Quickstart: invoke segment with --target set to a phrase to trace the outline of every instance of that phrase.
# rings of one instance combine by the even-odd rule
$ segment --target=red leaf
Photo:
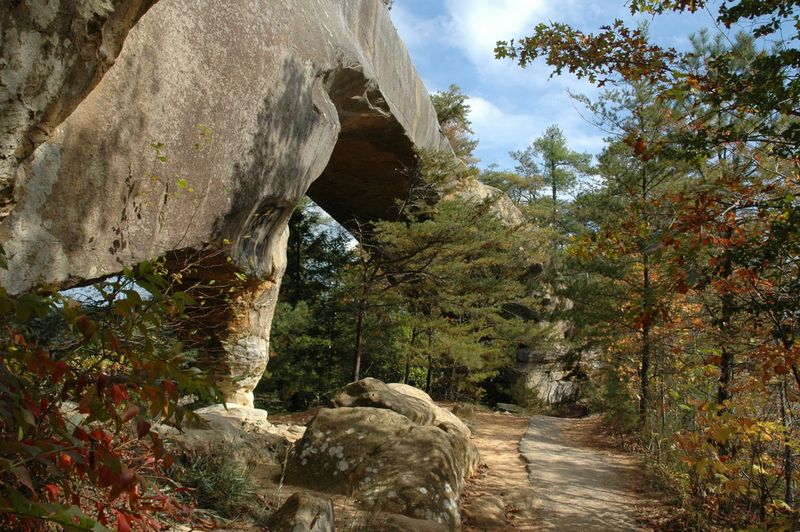
[[[138,414],[140,410],[138,406],[134,404],[128,404],[121,417],[121,420],[124,424],[134,418]]]
[[[86,414],[91,414],[91,403],[94,398],[93,394],[90,392],[84,395],[80,400],[78,408],[79,412]]]
[[[128,398],[127,391],[119,384],[114,384],[111,389],[112,400],[115,405],[118,405],[122,401]]]
[[[96,382],[97,389],[97,393],[98,397],[102,397],[105,389],[107,387],[111,384],[112,380],[111,376],[105,375],[100,375],[97,379],[97,384]]]
[[[118,510],[114,510],[116,514],[117,520],[117,526],[118,532],[130,532],[131,528],[128,520],[124,514]]]
[[[177,400],[179,397],[176,384],[174,381],[166,380],[162,382],[164,389],[168,395],[170,397],[174,400]]]
[[[110,447],[112,442],[112,438],[110,434],[109,434],[103,430],[98,428],[93,430],[90,434],[91,439],[96,440],[94,441],[102,442],[106,447]]]
[[[58,384],[66,372],[68,368],[67,364],[62,361],[58,361],[54,366],[51,372],[51,376],[53,384]]]
[[[108,525],[108,519],[105,513],[105,506],[97,501],[96,506],[96,508],[99,522],[103,525]]]
[[[90,441],[90,437],[88,433],[82,427],[78,426],[74,429],[72,436],[82,441]]]
[[[58,485],[52,484],[46,484],[45,487],[48,497],[51,502],[55,502],[60,494],[60,489]]]
[[[107,466],[103,465],[99,470],[98,475],[98,485],[101,487],[107,487],[113,484],[115,480],[115,475],[111,468]]]
[[[142,419],[137,422],[137,435],[139,439],[144,438],[149,432],[152,424],[145,420]]]

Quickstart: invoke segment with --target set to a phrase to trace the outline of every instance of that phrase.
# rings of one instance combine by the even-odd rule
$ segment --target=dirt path
[[[646,530],[638,520],[639,509],[648,505],[658,505],[656,501],[645,500],[637,491],[636,487],[641,480],[641,465],[634,457],[607,449],[598,448],[591,436],[599,431],[599,419],[593,418],[579,420],[536,416],[529,420],[528,429],[520,444],[520,451],[528,463],[529,482],[537,490],[538,530],[618,531],[629,530]]]
[[[617,452],[603,445],[599,438],[599,422],[598,418],[570,419],[535,416],[531,418],[515,417],[494,413],[476,414],[473,422],[474,440],[481,452],[484,467],[468,485],[462,503],[466,531],[493,530],[624,531],[650,529],[640,524],[638,518],[642,508],[657,506],[659,502],[647,498],[640,493],[641,466],[634,457]]]
[[[468,483],[461,500],[461,507],[464,518],[463,532],[473,532],[487,530],[535,530],[535,492],[528,482],[525,462],[518,452],[519,442],[527,430],[528,418],[494,413],[476,413],[469,422],[474,434],[473,441],[480,450],[482,464],[478,472]]]

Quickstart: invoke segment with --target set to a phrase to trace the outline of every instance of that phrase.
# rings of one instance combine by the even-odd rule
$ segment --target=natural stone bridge
[[[14,194],[5,193],[0,241],[9,258],[9,270],[0,272],[0,283],[15,294],[45,283],[60,287],[74,286],[115,273],[143,260],[166,256],[169,269],[180,273],[184,287],[208,300],[206,307],[190,310],[210,336],[186,340],[216,346],[215,357],[223,362],[221,386],[229,402],[252,405],[252,392],[267,363],[269,329],[284,268],[288,216],[306,192],[340,223],[384,217],[409,186],[403,168],[412,165],[414,148],[450,149],[440,132],[431,102],[380,0],[300,0],[277,2],[242,0],[115,0],[110,10],[97,0],[76,0],[69,9],[56,10],[37,0],[22,0],[2,16],[4,69],[0,71],[1,183]],[[234,271],[247,272],[248,282],[236,284]]]

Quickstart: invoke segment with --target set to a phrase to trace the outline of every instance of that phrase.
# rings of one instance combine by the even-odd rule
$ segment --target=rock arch
[[[226,297],[218,297],[214,313],[205,306],[206,327],[218,346],[221,386],[228,402],[252,405],[252,391],[267,363],[269,331],[285,261],[287,224],[291,211],[306,192],[339,221],[376,219],[386,214],[408,187],[403,167],[412,164],[414,148],[447,149],[427,93],[380,0],[316,0],[262,3],[240,0],[160,0],[133,26],[115,63],[93,89],[32,153],[13,169],[14,208],[0,226],[0,241],[9,256],[10,269],[0,272],[0,282],[12,293],[46,283],[63,288],[110,274],[143,260],[166,255],[170,269],[183,272],[182,281],[193,290],[210,290],[208,300],[215,301],[211,280],[231,280],[238,270],[249,276]]]

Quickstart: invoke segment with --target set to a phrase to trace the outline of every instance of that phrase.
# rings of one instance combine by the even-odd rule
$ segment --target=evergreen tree
[[[451,161],[447,154],[424,154],[411,193],[401,210],[402,220],[376,222],[371,238],[371,251],[380,257],[362,264],[372,269],[360,271],[361,285],[353,288],[368,302],[358,308],[395,308],[396,313],[404,317],[409,342],[402,347],[408,352],[399,358],[406,364],[404,375],[409,375],[412,365],[425,363],[425,387],[453,397],[460,393],[479,393],[476,384],[497,372],[499,368],[510,363],[514,347],[524,339],[525,328],[518,319],[503,312],[504,303],[524,300],[527,291],[520,279],[527,268],[531,256],[524,251],[532,244],[520,227],[505,227],[495,213],[496,197],[482,200],[470,197],[465,186],[476,172]],[[356,335],[356,346],[365,339]]]
[[[443,133],[448,140],[455,154],[466,164],[473,164],[478,162],[473,153],[478,144],[477,140],[471,137],[474,133],[471,127],[471,123],[468,118],[470,107],[467,102],[469,97],[463,93],[458,85],[451,85],[446,91],[438,92],[431,95],[431,100],[437,114],[437,118]]]
[[[536,139],[531,146],[522,151],[514,151],[510,154],[518,163],[516,171],[528,180],[528,188],[531,192],[531,196],[535,196],[541,188],[549,188],[552,205],[551,223],[555,225],[558,218],[558,207],[559,195],[570,193],[574,188],[580,176],[585,175],[591,172],[591,155],[570,150],[567,146],[566,139],[558,126],[552,125],[547,128],[543,135]]]
[[[264,378],[258,388],[257,393],[278,400],[281,405],[297,409],[307,408],[312,401],[345,384],[344,369],[349,363],[347,339],[350,333],[349,310],[341,297],[341,271],[354,259],[348,247],[351,238],[342,227],[331,220],[310,200],[305,199],[290,217],[290,235],[287,250],[287,269],[283,278],[281,292],[271,331],[271,358]]]

